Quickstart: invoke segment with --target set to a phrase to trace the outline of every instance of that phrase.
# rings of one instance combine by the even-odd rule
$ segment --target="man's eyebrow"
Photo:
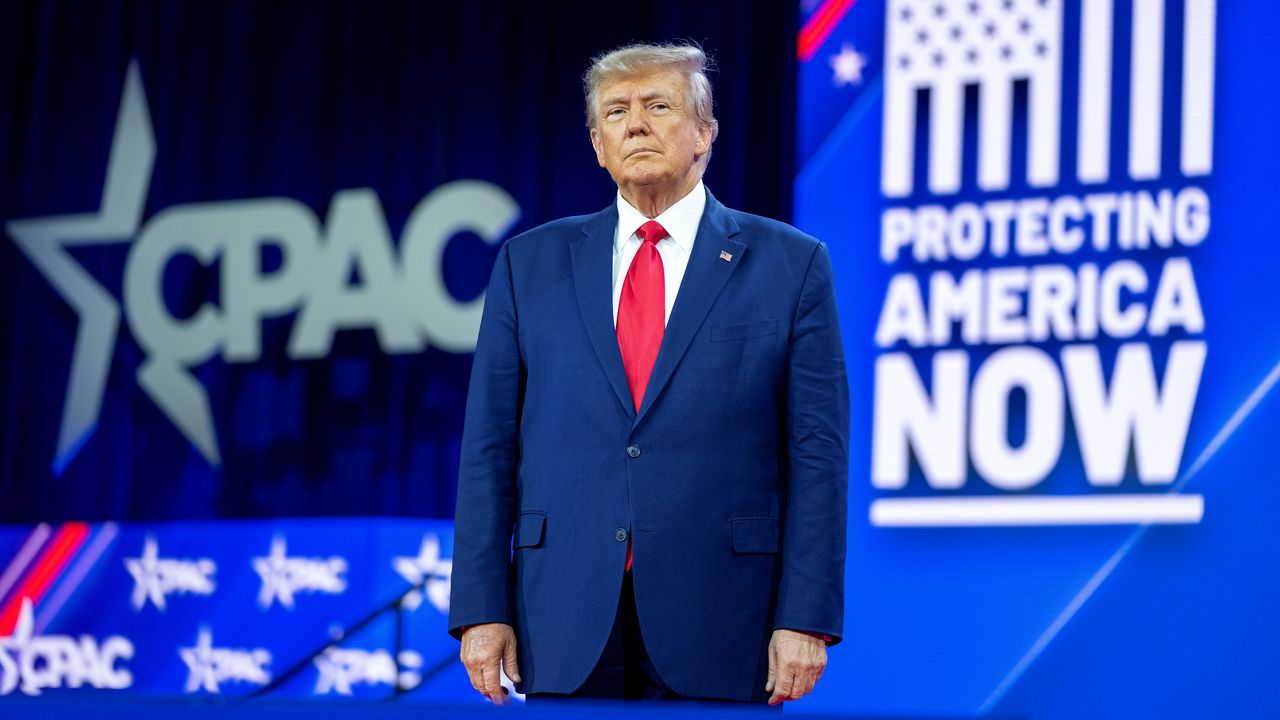
[[[671,95],[664,91],[651,91],[640,96],[640,100],[646,103],[655,100],[665,100],[670,102]],[[607,106],[627,103],[628,96],[620,95],[615,95],[604,99],[600,102],[602,106]]]

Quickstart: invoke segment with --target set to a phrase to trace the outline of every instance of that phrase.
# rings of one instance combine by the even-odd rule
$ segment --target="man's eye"
[[[660,111],[664,111],[670,108],[666,103],[656,103],[651,106],[651,110]]]
[[[620,117],[625,111],[621,108],[613,108],[607,112],[606,118],[613,118]]]

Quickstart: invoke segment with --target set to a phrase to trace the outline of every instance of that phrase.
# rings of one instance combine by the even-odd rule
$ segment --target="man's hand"
[[[826,643],[823,639],[804,633],[785,629],[776,629],[773,634],[768,649],[768,678],[765,690],[772,694],[768,701],[769,705],[776,705],[786,700],[796,700],[811,692],[824,670],[827,662]]]
[[[496,705],[507,705],[510,701],[506,689],[501,686],[500,664],[513,683],[520,683],[516,646],[516,639],[512,626],[501,623],[486,623],[469,627],[464,631],[461,641],[460,658],[466,669],[473,687]]]

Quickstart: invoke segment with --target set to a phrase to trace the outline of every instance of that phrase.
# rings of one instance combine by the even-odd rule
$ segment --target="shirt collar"
[[[700,179],[693,189],[684,197],[653,219],[661,224],[673,241],[687,253],[691,252],[696,233],[706,205],[706,191],[703,183]],[[618,221],[619,232],[616,234],[615,251],[620,252],[639,227],[649,220],[622,197],[620,190],[617,195]]]

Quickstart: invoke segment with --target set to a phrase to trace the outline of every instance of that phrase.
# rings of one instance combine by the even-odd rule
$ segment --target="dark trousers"
[[[616,618],[610,636],[597,665],[582,686],[572,694],[532,694],[527,697],[534,699],[549,698],[645,699],[649,700],[672,699],[684,699],[672,691],[661,681],[645,649],[639,626],[631,573],[627,572],[624,577]]]
[[[781,704],[774,707],[757,703],[749,704],[725,700],[708,700],[682,696],[673,691],[663,683],[647,653],[640,630],[631,573],[627,572],[624,576],[616,618],[608,641],[597,665],[580,688],[572,694],[535,693],[527,695],[526,699],[536,703],[546,700],[573,698],[645,700],[672,700],[697,703],[730,705],[736,708],[782,709]]]

